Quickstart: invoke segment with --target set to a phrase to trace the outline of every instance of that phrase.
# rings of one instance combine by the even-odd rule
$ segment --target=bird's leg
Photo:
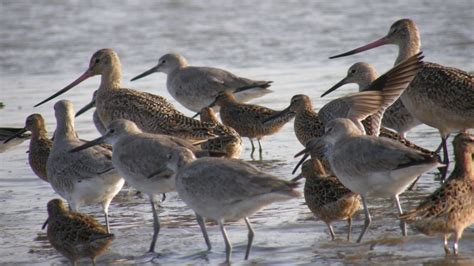
[[[245,256],[245,260],[247,260],[248,259],[252,244],[255,232],[252,227],[248,218],[249,217],[246,217],[244,218],[248,228],[248,242]]]
[[[251,143],[252,148],[250,156],[252,157],[253,160],[253,156],[255,149],[255,147],[252,139],[250,137],[249,139]]]
[[[371,223],[371,217],[368,208],[367,203],[365,198],[366,197],[361,195],[361,197],[364,209],[365,215],[364,227],[357,241],[357,243],[360,243],[365,233],[369,227]]]
[[[159,219],[157,214],[155,198],[152,194],[150,197],[150,202],[152,207],[153,219],[153,225],[154,231],[152,241],[149,250],[149,252],[155,252],[155,246],[156,242],[160,229],[160,224]]]
[[[108,215],[108,209],[110,202],[103,202],[102,205],[104,215],[105,219],[106,226],[107,232],[108,233],[110,234],[110,229]]]
[[[161,202],[164,202],[166,199],[166,195],[167,194],[163,193]]]
[[[226,248],[226,263],[228,263],[230,262],[230,258],[232,251],[232,246],[228,238],[226,231],[224,227],[224,222],[223,220],[219,220],[218,223],[224,239]]]
[[[196,219],[200,227],[204,238],[207,246],[207,250],[210,251],[212,248],[211,243],[208,236],[206,226],[205,221],[203,217],[196,213]]]
[[[92,264],[94,266],[96,265],[96,261],[95,258],[91,258]]]
[[[350,216],[348,219],[348,228],[347,241],[349,242],[351,241],[352,227],[352,219]]]
[[[462,233],[462,230],[461,232],[457,232],[455,233],[455,237],[453,247],[453,251],[454,255],[458,255],[459,249],[458,251],[459,245],[459,241],[461,237]]]
[[[444,249],[446,254],[450,254],[451,253],[449,248],[448,243],[449,234],[444,234]]]
[[[394,198],[397,208],[399,215],[402,215],[403,213],[403,211],[400,204],[399,200],[399,196],[397,195],[395,195]],[[401,220],[400,221],[400,227],[402,231],[402,235],[405,236],[407,236],[407,230],[405,221]]]
[[[332,241],[336,240],[335,239],[335,234],[331,225],[332,224],[327,223],[327,225],[331,238]]]
[[[421,175],[419,175],[412,183],[408,188],[407,190],[412,191],[419,179],[420,179]]]
[[[443,155],[443,163],[445,166],[446,167],[442,168],[441,175],[441,179],[444,183],[445,178],[446,179],[449,163],[449,157],[447,141],[447,140],[449,136],[448,134],[446,137],[442,137]]]
[[[262,150],[263,152],[262,146],[260,140],[261,139],[257,139],[259,146],[259,157],[261,161],[262,159]]]

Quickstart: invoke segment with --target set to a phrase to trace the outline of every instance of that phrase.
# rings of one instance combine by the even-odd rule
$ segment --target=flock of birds
[[[185,58],[177,54],[166,54],[159,59],[158,65],[132,79],[136,80],[155,72],[167,73],[167,90],[180,104],[200,115],[200,120],[185,116],[163,97],[121,87],[121,67],[118,55],[112,49],[102,49],[93,54],[86,72],[69,85],[37,105],[43,104],[71,89],[87,78],[100,75],[101,82],[90,103],[75,115],[71,101],[61,100],[54,105],[57,126],[52,140],[48,137],[43,117],[39,114],[28,115],[24,129],[7,131],[8,142],[30,130],[29,163],[35,174],[45,181],[69,204],[68,209],[60,199],[53,199],[48,204],[47,236],[51,244],[74,264],[82,257],[94,258],[107,249],[114,237],[108,224],[108,206],[125,182],[148,196],[152,207],[154,233],[148,252],[154,252],[160,227],[157,205],[160,194],[177,191],[181,199],[194,211],[208,249],[212,247],[206,229],[205,218],[217,221],[225,241],[226,262],[230,262],[232,247],[223,224],[227,220],[244,219],[249,231],[245,259],[249,258],[254,232],[248,217],[270,203],[300,197],[297,179],[305,177],[304,196],[309,209],[327,224],[331,237],[335,238],[331,223],[337,220],[349,220],[348,241],[351,235],[352,216],[363,206],[365,214],[364,227],[357,240],[361,241],[371,222],[368,200],[372,198],[389,197],[395,201],[403,236],[407,235],[405,222],[411,224],[425,234],[444,234],[444,251],[449,252],[448,237],[454,233],[454,254],[458,253],[458,242],[465,228],[474,222],[474,177],[472,157],[474,150],[474,136],[466,132],[474,127],[474,99],[473,76],[461,70],[423,61],[418,30],[414,22],[407,18],[394,23],[386,36],[367,45],[331,58],[350,55],[386,44],[398,45],[399,53],[393,68],[381,76],[367,63],[356,63],[349,68],[347,76],[326,92],[323,96],[348,83],[357,83],[360,91],[331,101],[315,112],[309,96],[295,95],[286,109],[279,111],[242,102],[268,94],[271,81],[256,81],[236,76],[222,69],[189,66]],[[262,155],[261,139],[276,132],[293,118],[295,135],[304,148],[297,156],[303,155],[294,172],[302,165],[301,173],[290,182],[266,173],[249,163],[239,160],[243,136],[249,138],[252,145],[252,157],[256,149],[253,140],[258,141],[260,159]],[[415,182],[421,174],[436,167],[440,168],[443,184],[413,210],[403,212],[398,196]],[[405,133],[420,123],[439,129],[442,141],[438,151],[429,151],[405,139]],[[74,117],[94,107],[94,124],[102,136],[90,142],[79,139],[75,130]],[[88,215],[79,213],[80,206],[101,203],[105,217],[105,227]],[[460,132],[454,139],[455,168],[447,179],[448,153],[447,137],[453,132]],[[222,123],[217,120],[216,112],[220,112]],[[443,149],[442,161],[436,153]]]

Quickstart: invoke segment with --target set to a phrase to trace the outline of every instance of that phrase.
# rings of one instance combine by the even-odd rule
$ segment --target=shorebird
[[[211,138],[217,136],[211,132],[216,125],[209,123],[201,123],[200,121],[187,117],[175,109],[173,105],[164,98],[160,96],[121,87],[121,65],[118,55],[111,49],[101,49],[92,56],[89,66],[85,73],[69,85],[35,106],[38,106],[68,91],[87,78],[97,75],[101,75],[101,82],[95,98],[98,115],[104,126],[108,126],[114,120],[123,118],[134,121],[144,132],[166,134],[176,136],[192,140],[199,140]]]
[[[232,250],[232,246],[228,238],[224,225],[225,220],[233,220],[244,219],[248,229],[248,242],[244,259],[248,259],[252,244],[254,233],[248,217],[270,203],[292,199],[300,196],[300,192],[296,190],[298,183],[291,181],[286,181],[272,175],[266,174],[250,164],[236,159],[216,158],[204,158],[196,159],[191,151],[181,148],[172,152],[169,156],[167,167],[176,173],[176,189],[181,199],[196,213],[196,217],[202,231],[208,250],[211,250],[211,244],[206,231],[205,218],[213,219],[218,223],[226,245],[226,262],[229,263]]]
[[[331,223],[338,220],[348,220],[348,229],[347,240],[350,242],[352,225],[352,217],[360,208],[360,202],[359,195],[351,191],[342,185],[335,175],[330,175],[326,172],[325,168],[320,160],[313,158],[304,162],[302,166],[301,173],[292,180],[295,181],[304,178],[306,179],[304,189],[305,202],[314,215],[326,223],[332,240],[335,240],[335,235]]]
[[[335,99],[330,102],[321,108],[318,113],[321,120],[325,125],[334,118],[349,118],[361,131],[371,135],[378,135],[383,114],[387,107],[394,103],[406,88],[423,66],[423,57],[421,52],[412,56],[398,64],[365,87],[363,91]],[[322,96],[324,96],[338,88],[348,78],[345,78],[326,91]],[[368,122],[371,124],[367,132],[361,121],[369,116],[372,115]]]
[[[131,81],[137,80],[155,72],[164,72],[167,76],[167,89],[171,96],[186,108],[194,112],[199,112],[202,108],[207,106],[214,100],[218,93],[225,91],[229,91],[234,93],[240,102],[244,102],[267,94],[273,91],[267,89],[272,81],[258,81],[245,78],[239,77],[225,70],[216,68],[193,66],[189,66],[187,61],[182,55],[176,54],[165,54],[159,60],[156,66],[133,78]]]
[[[382,122],[382,126],[392,129],[405,138],[406,138],[406,132],[416,126],[420,125],[422,123],[412,116],[404,106],[400,99],[397,99],[394,103],[387,108],[383,114]],[[373,66],[364,62],[359,62],[354,64],[348,69],[346,77],[340,81],[330,89],[323,96],[332,91],[346,84],[355,83],[359,86],[359,92],[364,91],[369,89],[371,84],[376,80],[378,76],[377,72]]]
[[[458,254],[458,243],[462,235],[465,228],[474,223],[474,169],[472,156],[474,152],[474,136],[464,133],[456,135],[453,142],[455,159],[455,168],[445,183],[423,201],[417,207],[403,215],[400,218],[412,225],[426,235],[444,234],[444,249],[447,255],[450,252],[448,245],[448,239],[452,233],[455,237],[453,246],[454,254]]]
[[[433,63],[425,62],[424,66],[407,88],[400,98],[407,109],[413,116],[423,123],[438,129],[441,135],[443,151],[443,163],[447,166],[449,163],[449,158],[447,144],[447,139],[450,133],[464,130],[470,128],[474,128],[474,76],[462,70]],[[345,53],[330,57],[335,58],[355,54],[361,52],[383,45],[389,44],[399,46],[399,51],[395,64],[399,63],[420,51],[420,39],[419,32],[414,22],[409,19],[401,19],[392,24],[387,35],[378,40]],[[442,176],[443,180],[447,174],[447,167],[445,167]]]
[[[262,106],[249,104],[239,103],[233,93],[225,91],[226,92],[221,92],[209,106],[212,107],[216,105],[220,107],[220,113],[221,119],[224,124],[233,128],[240,134],[240,136],[249,138],[252,146],[251,157],[255,150],[253,139],[257,139],[259,146],[259,154],[262,159],[262,147],[260,141],[263,137],[276,133],[278,131],[295,116],[294,112],[287,110],[283,113]],[[264,123],[265,120],[277,114],[280,114],[277,119],[274,119],[270,122]]]
[[[48,138],[44,118],[39,114],[33,114],[27,117],[24,128],[18,130],[17,133],[9,137],[5,142],[6,143],[15,138],[21,137],[25,132],[29,131],[32,132],[29,147],[29,151],[28,156],[29,164],[34,173],[41,179],[49,183],[46,171],[46,167],[49,155],[51,151],[53,145],[53,141]]]
[[[2,153],[20,144],[31,137],[31,135],[27,133],[25,134],[24,128],[23,128],[2,127],[4,128],[0,128],[0,153]]]
[[[217,137],[206,141],[201,144],[201,148],[204,150],[208,150],[225,153],[227,158],[234,158],[238,159],[241,153],[242,141],[240,135],[232,128],[228,126],[222,124],[218,121],[217,116],[213,109],[208,107],[206,107],[200,110],[200,120],[204,122],[211,122],[217,125],[214,131],[219,136]]]
[[[98,112],[95,110],[93,113],[93,122],[96,128],[102,136],[103,135],[104,135],[107,130],[105,125],[104,124],[100,119]],[[77,117],[84,113],[90,109],[96,107],[96,104],[95,99],[97,94],[97,90],[95,91],[94,91],[92,100],[86,105],[76,112],[75,117]]]
[[[367,203],[367,197],[392,197],[396,204],[399,215],[403,213],[399,200],[399,195],[421,174],[435,167],[440,165],[435,157],[418,152],[390,139],[365,135],[350,119],[342,118],[336,118],[326,124],[324,137],[314,139],[308,143],[306,148],[294,157],[305,154],[302,160],[306,158],[311,150],[319,150],[326,147],[326,155],[329,161],[331,169],[344,186],[356,193],[360,194],[365,212],[365,220],[364,227],[357,241],[359,243],[372,222]],[[402,220],[400,226],[405,237],[407,228]]]
[[[154,232],[152,241],[150,245],[149,252],[154,252],[156,242],[160,229],[160,224],[156,208],[157,202],[156,195],[175,191],[175,184],[174,173],[170,171],[163,171],[166,166],[167,155],[170,149],[178,147],[185,147],[192,150],[197,156],[207,155],[192,144],[185,140],[175,137],[164,135],[145,133],[133,122],[125,119],[118,119],[110,124],[107,131],[103,136],[75,148],[70,152],[86,151],[91,147],[105,142],[112,144],[113,149],[112,160],[114,167],[127,182],[131,186],[148,195],[151,203],[154,223],[153,224]]]
[[[70,153],[69,151],[74,148],[84,144],[84,141],[78,139],[74,124],[74,113],[72,103],[66,100],[62,100],[57,102],[54,106],[57,125],[54,137],[52,149],[48,158],[46,167],[48,180],[55,191],[60,195],[67,200],[72,211],[77,212],[81,205],[88,205],[100,203],[103,209],[107,230],[109,233],[108,208],[113,198],[121,189],[124,183],[123,179],[114,168],[112,164],[112,152],[108,149],[100,146],[96,147],[76,153]]]
[[[52,246],[70,261],[72,265],[76,265],[79,259],[87,257],[91,259],[94,266],[96,262],[95,258],[107,250],[114,238],[113,234],[108,233],[107,229],[104,227],[92,217],[81,213],[68,211],[61,199],[53,199],[48,202],[47,206],[48,214],[48,218],[43,227],[47,226],[47,237]]]

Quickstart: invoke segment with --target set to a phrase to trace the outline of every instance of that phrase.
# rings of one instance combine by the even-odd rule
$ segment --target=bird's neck
[[[115,67],[110,70],[111,71],[106,72],[101,75],[101,81],[99,89],[119,89],[121,86],[121,72],[119,68]]]
[[[396,65],[407,59],[412,56],[420,52],[421,43],[420,38],[418,31],[410,31],[410,32],[407,37],[406,35],[406,39],[398,44],[399,48],[399,53],[397,58],[395,62],[395,66]]]
[[[54,140],[59,139],[57,140],[64,139],[73,139],[77,138],[73,119],[64,118],[58,121],[57,120],[58,124],[56,130],[54,134]]]
[[[456,176],[462,176],[467,177],[472,181],[474,182],[474,174],[473,165],[472,154],[467,151],[463,151],[462,149],[458,149],[458,151],[455,150],[455,167],[451,175]]]

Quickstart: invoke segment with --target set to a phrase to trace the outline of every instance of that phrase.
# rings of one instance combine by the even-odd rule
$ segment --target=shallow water
[[[323,1],[288,1],[284,3],[265,1],[216,1],[67,1],[2,1],[0,11],[0,79],[1,101],[6,105],[0,112],[0,126],[22,126],[27,115],[36,112],[44,114],[49,131],[54,131],[53,102],[35,109],[31,106],[69,83],[86,69],[91,54],[100,48],[111,47],[118,52],[122,60],[124,85],[165,96],[183,110],[166,92],[164,74],[156,74],[133,83],[129,82],[130,78],[155,65],[159,56],[170,51],[179,52],[186,56],[191,64],[222,67],[249,78],[274,80],[273,93],[253,102],[280,109],[287,105],[292,95],[302,93],[312,97],[315,107],[319,108],[333,97],[355,90],[353,85],[325,99],[318,98],[320,94],[344,76],[347,68],[356,61],[364,60],[375,65],[381,74],[390,67],[396,55],[396,47],[388,47],[347,58],[328,60],[328,56],[356,47],[383,35],[397,18],[408,17],[414,19],[420,29],[426,60],[474,72],[473,50],[474,4],[470,1],[393,1],[389,3],[361,1],[339,3]],[[234,247],[232,260],[234,264],[398,264],[474,264],[474,231],[472,227],[467,229],[460,244],[461,256],[444,256],[441,238],[427,237],[410,230],[407,238],[401,238],[392,202],[383,199],[370,201],[373,225],[362,244],[345,242],[346,222],[334,223],[338,241],[330,242],[324,223],[314,219],[301,199],[271,205],[250,218],[257,233],[249,262],[243,262],[246,240],[246,225],[242,222],[229,222],[228,233]],[[165,265],[184,264],[220,264],[225,258],[224,244],[217,225],[208,226],[213,249],[212,253],[204,254],[205,244],[191,211],[172,192],[162,206],[160,214],[162,228],[157,245],[158,259],[145,254],[152,234],[152,215],[147,199],[125,191],[111,203],[110,214],[113,233],[117,236],[110,249],[97,260],[105,264],[158,263]],[[34,175],[27,164],[27,141],[0,155],[0,264],[60,264],[67,261],[49,245],[41,228],[46,216],[46,202],[57,196],[50,187]],[[291,157],[301,149],[289,123],[278,133],[263,140],[265,160],[252,162],[268,172],[289,179],[296,160]],[[434,173],[429,171],[420,181],[415,191],[401,194],[402,207],[407,210],[439,186]],[[88,103],[100,79],[92,78],[61,97],[72,100],[77,108]],[[420,126],[408,134],[409,138],[421,146],[434,149],[439,143],[437,131],[425,126]],[[76,126],[80,137],[90,139],[99,136],[92,123],[92,113],[87,113],[78,119]],[[363,222],[363,215],[361,211],[354,219],[353,238],[357,237]],[[103,221],[98,205],[81,209]],[[249,144],[246,139],[243,160],[250,160]]]

